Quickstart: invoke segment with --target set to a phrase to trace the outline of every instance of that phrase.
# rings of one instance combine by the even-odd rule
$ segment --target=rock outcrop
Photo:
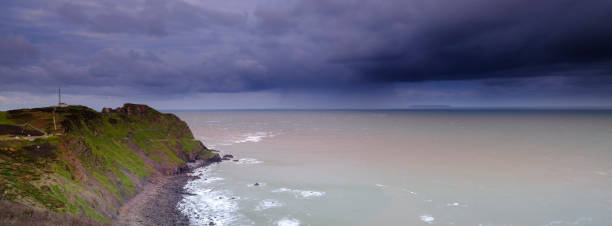
[[[234,156],[230,154],[225,154],[224,156],[223,154],[222,160],[232,160],[230,159],[234,158]]]

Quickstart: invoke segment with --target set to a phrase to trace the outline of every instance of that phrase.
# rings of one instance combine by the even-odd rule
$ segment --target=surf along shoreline
[[[118,218],[113,225],[189,225],[189,221],[188,217],[181,213],[177,206],[178,202],[182,200],[184,195],[190,195],[185,192],[184,188],[188,181],[199,178],[196,176],[190,176],[194,169],[203,167],[207,167],[212,164],[220,162],[222,159],[212,159],[208,161],[200,160],[188,164],[188,169],[182,172],[172,175],[156,175],[151,177],[141,192],[120,207]]]

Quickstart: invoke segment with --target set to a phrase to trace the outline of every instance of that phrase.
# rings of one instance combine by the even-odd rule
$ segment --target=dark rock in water
[[[239,162],[239,160],[235,159],[236,160],[232,160],[235,162]]]
[[[225,156],[224,154],[222,160],[231,160],[234,156],[230,154],[226,154]]]
[[[190,169],[189,168],[188,166],[183,166],[181,167],[177,167],[177,169],[175,173],[175,174],[178,173],[178,174],[186,172]]]
[[[215,223],[214,222],[211,222],[207,225],[213,226],[211,225],[215,225]]]
[[[255,186],[259,186],[260,185],[257,181],[254,185]]]
[[[215,155],[215,156],[207,160],[210,162],[221,162],[222,160],[218,154]]]

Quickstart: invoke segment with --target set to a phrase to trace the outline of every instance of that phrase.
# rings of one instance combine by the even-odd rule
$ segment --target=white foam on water
[[[265,137],[263,136],[256,135],[252,136],[248,136],[242,140],[236,141],[234,142],[236,143],[253,142],[259,142]]]
[[[375,186],[383,188],[387,186],[386,185],[380,184],[375,184]]]
[[[453,202],[451,203],[447,203],[446,206],[451,207],[467,207],[467,205],[466,204],[462,204],[458,202]]]
[[[606,176],[609,174],[607,172],[601,171],[595,171],[594,173],[601,176]]]
[[[209,177],[207,178],[201,178],[202,181],[199,183],[213,183],[219,181],[225,180],[224,178],[218,177]]]
[[[403,188],[402,190],[409,193],[413,195],[417,195],[417,193],[413,191]]]
[[[222,142],[224,143],[219,143],[218,146],[229,146],[235,143],[231,142]]]
[[[276,224],[278,226],[298,226],[300,225],[300,221],[296,219],[292,218],[284,218],[282,219],[277,221]]]
[[[189,173],[190,176],[201,177],[205,176],[206,174],[210,169],[209,168],[211,167],[203,167],[195,169],[192,173]]]
[[[238,164],[258,164],[263,163],[263,161],[252,158],[242,158],[238,159],[238,161],[232,161],[233,163]]]
[[[259,211],[271,208],[280,207],[284,205],[280,202],[276,200],[270,199],[266,199],[261,201],[260,201],[258,205],[255,208],[256,211]]]
[[[255,143],[259,142],[265,138],[273,137],[276,135],[271,133],[265,132],[256,132],[254,133],[248,133],[244,135],[240,138],[234,141],[234,143],[238,144],[239,143],[253,142]]]
[[[588,217],[582,217],[572,221],[567,221],[557,220],[549,222],[549,223],[544,225],[544,226],[563,225],[584,225],[584,224],[592,221],[592,218]]]
[[[292,189],[284,188],[279,188],[271,191],[276,193],[280,192],[290,192],[291,190]]]
[[[240,197],[235,196],[228,190],[217,190],[214,186],[224,179],[220,177],[205,177],[206,172],[208,172],[208,167],[196,169],[192,175],[200,177],[199,178],[188,182],[184,188],[187,192],[194,195],[186,195],[177,205],[177,209],[190,219],[190,224],[195,225],[207,225],[212,222],[216,225],[252,224],[252,222],[243,215],[239,213],[239,207],[237,201]]]
[[[211,221],[216,225],[230,225],[234,222],[238,221],[241,217],[237,213],[238,209],[238,205],[235,200],[230,198],[231,194],[226,190],[222,190],[216,191],[212,190],[208,190],[192,196],[187,196],[179,202],[177,207],[184,215],[188,216],[191,224],[198,225],[208,225]]]
[[[303,198],[319,197],[324,195],[325,193],[326,192],[314,191],[307,191],[297,190],[294,192],[298,192],[299,196]]]
[[[272,133],[268,132],[263,132],[259,131],[261,132],[247,133],[245,134],[228,137],[218,144],[216,145],[221,146],[230,146],[236,144],[245,143],[249,142],[256,143],[261,141],[265,138],[271,138],[276,136],[277,134]]]
[[[279,193],[288,193],[292,194],[297,198],[305,199],[309,199],[315,197],[319,197],[325,195],[325,192],[320,191],[304,190],[295,189],[283,188],[279,188],[274,190],[270,192]]]
[[[432,224],[434,222],[435,218],[430,215],[422,215],[418,218],[420,218],[420,220],[429,224]]]

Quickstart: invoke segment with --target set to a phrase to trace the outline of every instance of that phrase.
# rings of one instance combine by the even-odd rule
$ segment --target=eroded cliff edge
[[[17,224],[21,221],[48,223],[53,222],[71,224],[107,224],[117,217],[120,206],[140,191],[148,180],[156,176],[180,173],[190,166],[220,160],[219,156],[209,150],[199,141],[195,140],[187,124],[174,115],[161,113],[145,105],[125,104],[122,108],[108,109],[98,112],[84,106],[54,107],[14,110],[0,113],[0,201],[0,207],[11,211],[0,211],[0,222]]]

